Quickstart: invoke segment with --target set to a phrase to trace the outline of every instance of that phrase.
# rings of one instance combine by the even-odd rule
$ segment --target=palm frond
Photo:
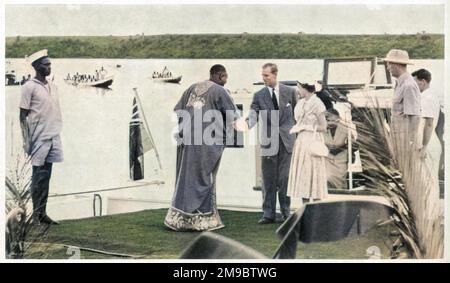
[[[435,209],[439,200],[430,198],[430,192],[436,184],[438,178],[432,178],[423,161],[413,152],[402,149],[394,138],[389,125],[390,110],[381,108],[377,100],[371,97],[367,96],[369,103],[367,108],[351,108],[358,134],[358,139],[356,144],[359,149],[364,170],[363,175],[366,180],[366,187],[384,196],[390,203],[394,211],[393,219],[401,235],[401,239],[411,255],[416,258],[440,258],[443,254],[443,227],[440,212]]]
[[[26,254],[47,232],[50,226],[37,224],[33,216],[30,200],[31,196],[30,192],[31,182],[31,169],[30,158],[23,153],[16,155],[15,160],[10,160],[5,179],[5,186],[7,195],[6,204],[6,253],[8,258],[23,258]]]

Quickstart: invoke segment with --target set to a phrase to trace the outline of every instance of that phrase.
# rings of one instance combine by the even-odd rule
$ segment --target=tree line
[[[320,59],[334,57],[375,56],[384,57],[389,50],[394,48],[407,50],[412,59],[444,59],[444,35],[440,34],[387,35],[341,35],[297,34],[244,34],[200,34],[190,35],[182,34],[159,35],[112,36],[28,37],[6,37],[6,58],[22,58],[38,50],[47,48],[52,58],[128,58],[132,59],[159,58],[168,58],[179,59],[183,58],[202,59],[212,58],[225,59]]]

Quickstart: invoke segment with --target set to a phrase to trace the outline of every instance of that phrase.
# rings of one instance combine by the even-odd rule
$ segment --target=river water
[[[309,81],[322,79],[323,60],[205,60],[179,59],[174,60],[158,59],[53,59],[51,77],[58,86],[63,120],[62,138],[65,162],[54,165],[50,195],[91,192],[83,195],[51,197],[49,201],[49,212],[57,219],[88,217],[93,215],[93,202],[99,210],[99,199],[94,200],[93,191],[126,187],[130,188],[97,193],[102,197],[102,213],[113,213],[133,211],[153,207],[167,207],[171,200],[174,188],[176,151],[172,138],[172,131],[175,126],[172,110],[184,90],[191,84],[208,78],[210,65],[220,63],[226,67],[229,75],[227,87],[231,92],[236,102],[244,105],[244,111],[248,110],[252,94],[262,86],[253,86],[254,82],[261,81],[260,68],[265,62],[272,61],[279,65],[279,80],[290,80]],[[261,204],[261,192],[252,189],[257,183],[255,146],[246,144],[244,148],[227,148],[222,159],[217,182],[217,196],[219,205],[229,207],[259,208]],[[137,88],[150,129],[161,159],[163,169],[159,170],[153,151],[145,154],[145,181],[133,182],[129,180],[128,139],[134,87]],[[21,138],[18,120],[18,107],[20,100],[20,86],[7,86],[6,90],[5,109],[5,146],[6,168],[12,168],[21,147]],[[108,71],[108,75],[114,75],[114,81],[109,91],[90,87],[76,87],[65,83],[64,79],[68,73],[92,74],[103,66]],[[433,74],[432,88],[442,99],[444,82],[444,60],[415,60],[410,70],[421,68],[428,68]],[[150,77],[154,71],[161,71],[166,65],[174,75],[183,75],[180,85],[154,82]],[[7,66],[15,71],[20,77],[32,72],[23,59],[6,59],[11,63]],[[163,181],[164,185],[146,185],[146,181]],[[245,141],[252,140],[250,134],[246,134]]]

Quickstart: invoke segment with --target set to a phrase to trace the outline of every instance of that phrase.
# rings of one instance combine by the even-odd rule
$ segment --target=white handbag
[[[317,126],[313,126],[313,132],[315,143],[310,143],[309,146],[309,150],[308,148],[310,155],[311,155],[315,157],[328,157],[329,154],[329,150],[322,139],[321,140],[319,134],[316,130]],[[300,126],[295,125],[291,130],[291,131],[295,130],[296,132],[300,131]],[[303,107],[303,114],[301,118],[298,120],[303,120],[304,117],[306,113]]]
[[[327,146],[325,145],[324,141],[321,140],[318,132],[314,129],[314,132],[315,142],[310,144],[309,147],[309,151],[312,156],[319,157],[327,157],[329,154],[329,150]]]

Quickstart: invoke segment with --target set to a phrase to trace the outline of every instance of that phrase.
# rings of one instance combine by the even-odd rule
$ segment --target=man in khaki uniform
[[[407,65],[411,64],[407,51],[395,49],[391,49],[388,53],[385,59],[389,71],[396,80],[396,84],[394,93],[394,97],[392,102],[391,125],[394,147],[397,157],[397,161],[400,168],[403,171],[407,157],[411,152],[411,150],[416,150],[420,148],[417,144],[418,127],[421,115],[421,100],[420,91],[413,77],[407,71]]]

